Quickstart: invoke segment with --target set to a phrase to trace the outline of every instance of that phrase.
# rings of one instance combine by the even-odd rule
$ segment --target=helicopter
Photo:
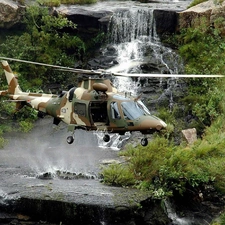
[[[0,57],[2,66],[8,83],[8,89],[0,91],[0,96],[6,96],[12,101],[16,103],[16,111],[18,111],[27,105],[38,111],[38,117],[43,118],[47,115],[53,116],[53,124],[57,125],[62,121],[68,125],[68,132],[72,132],[67,138],[67,143],[72,144],[75,139],[75,131],[79,129],[90,131],[99,131],[104,132],[103,140],[106,142],[110,142],[110,137],[109,133],[116,133],[123,135],[127,132],[132,132],[137,131],[141,132],[144,136],[141,140],[141,146],[148,146],[148,140],[146,135],[166,129],[167,125],[163,120],[151,114],[149,110],[140,99],[140,97],[134,97],[128,93],[119,93],[117,89],[113,86],[110,80],[102,78],[101,75],[109,72],[105,71],[97,71],[77,69],[52,65],[41,63],[3,57]],[[22,91],[17,78],[14,74],[9,65],[7,60],[12,60],[22,62],[48,66],[67,71],[72,71],[76,73],[81,73],[99,75],[98,79],[90,77],[88,79],[84,79],[79,83],[78,87],[73,87],[67,91],[63,91],[59,94],[32,93]],[[131,76],[135,77],[139,76],[146,77],[205,77],[206,75],[196,75],[152,74],[129,74],[113,73],[114,76]],[[220,77],[223,75],[207,75],[209,77]]]

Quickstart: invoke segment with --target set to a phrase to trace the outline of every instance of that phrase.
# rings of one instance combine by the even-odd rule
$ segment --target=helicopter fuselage
[[[93,130],[102,131],[106,133],[116,133],[123,134],[128,131],[139,131],[144,134],[150,134],[156,131],[159,131],[167,126],[162,120],[152,115],[144,104],[139,100],[126,93],[122,94],[118,93],[117,89],[112,86],[110,79],[103,79],[91,78],[82,80],[79,84],[77,88],[72,88],[68,91],[64,91],[58,95],[41,93],[35,93],[23,92],[20,87],[17,79],[6,61],[2,61],[2,65],[8,82],[8,90],[0,91],[0,95],[5,96],[9,98],[16,103],[16,111],[20,110],[25,105],[33,108],[38,111],[38,116],[43,117],[49,115],[54,118],[53,123],[57,125],[62,121],[68,125],[68,131],[70,131],[74,134],[75,129],[83,129],[88,131]],[[70,145],[74,140],[74,136],[68,136],[67,141]],[[109,142],[109,135],[105,135],[104,140]],[[142,145],[147,145],[147,139],[143,139]]]
[[[45,106],[39,107],[39,111],[43,109],[43,113],[47,113],[55,118],[55,123],[62,121],[70,125],[70,130],[74,129],[97,130],[123,134],[128,131],[139,131],[144,134],[152,133],[166,127],[166,124],[160,119],[150,114],[147,108],[140,100],[136,101],[131,97],[126,97],[117,93],[111,92],[104,93],[99,91],[93,90],[89,91],[81,87],[74,88],[60,96],[55,98],[51,98]]]

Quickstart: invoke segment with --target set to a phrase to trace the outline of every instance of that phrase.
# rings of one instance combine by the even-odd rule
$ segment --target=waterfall
[[[156,25],[154,17],[154,11],[152,8],[144,7],[140,6],[115,9],[113,15],[111,18],[108,28],[108,45],[102,51],[103,56],[107,56],[111,59],[113,58],[111,65],[112,65],[108,70],[109,72],[132,73],[166,73],[168,74],[179,73],[181,67],[181,61],[178,55],[170,48],[163,45],[156,31]],[[134,96],[139,95],[140,86],[148,84],[148,78],[142,78],[141,77],[134,79],[127,77],[115,77],[113,82],[119,91],[120,92],[127,92]],[[168,90],[164,91],[169,95],[169,99],[168,108],[172,111],[174,102],[173,99],[173,89],[176,84],[176,78],[170,78],[167,82]],[[99,143],[99,146],[106,147],[112,147],[116,149],[121,148],[117,146],[124,142],[123,137],[113,136],[110,143]],[[101,140],[101,134],[98,134],[98,140]],[[162,82],[161,78],[158,83]],[[125,136],[126,140],[129,137]]]
[[[165,206],[168,217],[172,220],[172,225],[192,225],[193,223],[193,221],[191,219],[187,218],[183,218],[179,217],[172,206],[172,204],[168,201],[164,201]]]
[[[110,31],[110,41],[113,43],[119,43],[132,42],[136,40],[138,40],[142,38],[150,40],[151,39],[155,37],[156,37],[155,27],[153,24],[153,10],[149,9],[141,8],[135,8],[131,9],[128,9],[120,11],[115,12],[111,19],[111,22],[109,27]]]
[[[171,49],[165,46],[163,46],[156,32],[156,29],[153,10],[146,7],[135,7],[137,8],[123,9],[115,11],[111,19],[109,26],[109,43],[115,50],[117,64],[112,67],[108,70],[112,72],[135,73],[167,73],[171,74],[179,72],[181,65],[179,56]],[[137,80],[135,84],[130,78],[120,78],[115,81],[115,84],[121,92],[129,91],[133,94],[137,94],[138,85]],[[156,67],[153,71],[145,70],[149,67]]]

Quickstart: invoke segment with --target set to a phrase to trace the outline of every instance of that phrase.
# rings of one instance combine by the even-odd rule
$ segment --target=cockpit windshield
[[[125,119],[129,120],[133,120],[139,118],[141,116],[146,115],[150,115],[150,113],[145,105],[140,101],[135,102],[131,101],[126,101],[121,103],[122,108]]]
[[[137,102],[139,106],[146,114],[147,115],[151,115],[150,111],[148,109],[144,104],[142,101],[138,100]]]

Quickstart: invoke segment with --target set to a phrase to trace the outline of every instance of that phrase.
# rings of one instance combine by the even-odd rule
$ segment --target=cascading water
[[[156,31],[153,9],[137,7],[137,8],[125,9],[114,12],[109,27],[109,41],[113,46],[117,55],[116,60],[118,64],[108,70],[114,72],[135,73],[171,73],[169,74],[178,73],[182,66],[178,55],[171,49],[162,45]],[[131,91],[134,95],[138,89],[136,84],[128,84],[129,78],[120,79],[115,82],[120,91]],[[145,68],[154,65],[158,71],[146,71]]]
[[[114,49],[114,53],[116,64],[107,70],[113,72],[132,73],[165,73],[170,74],[179,73],[182,68],[181,60],[177,54],[170,48],[163,45],[162,44],[157,34],[153,10],[146,7],[142,7],[137,7],[125,8],[115,10],[110,22],[108,29],[109,43],[103,52],[103,54],[109,55],[108,49]],[[139,88],[141,86],[140,79],[141,79],[143,83],[148,83],[147,77],[143,82],[143,78],[137,78],[135,81],[128,77],[122,77],[114,79],[114,84],[120,92],[128,92],[137,97]],[[173,100],[173,94],[172,90],[176,82],[176,78],[169,78],[167,82],[167,90],[165,90],[169,96],[169,109],[172,110],[174,101]],[[105,147],[113,146],[119,148],[116,143],[112,143],[106,145],[100,141],[99,145]],[[120,144],[122,142],[118,142],[118,138],[113,138]]]
[[[166,207],[166,212],[168,216],[172,221],[171,225],[194,225],[195,223],[191,218],[179,217],[176,212],[172,205],[169,201],[164,201],[165,209]]]

